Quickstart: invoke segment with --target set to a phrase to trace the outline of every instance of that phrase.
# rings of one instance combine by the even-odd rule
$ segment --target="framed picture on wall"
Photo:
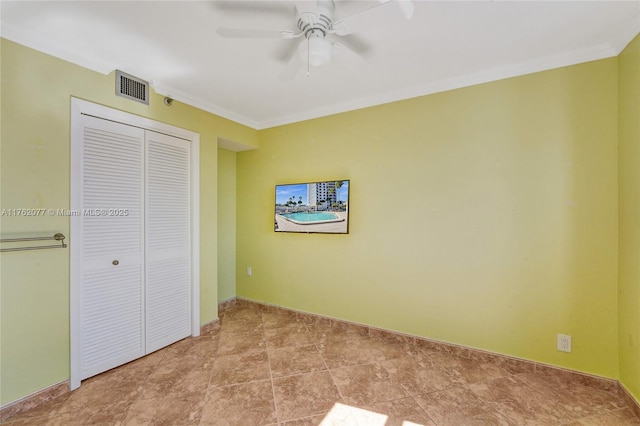
[[[275,232],[308,233],[349,234],[349,207],[350,179],[286,184],[279,184],[275,186],[275,199],[274,228]]]

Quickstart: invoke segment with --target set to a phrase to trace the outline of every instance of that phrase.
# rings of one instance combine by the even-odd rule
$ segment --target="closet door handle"
[[[118,265],[119,263],[119,261],[117,260],[113,260],[112,263],[114,265]]]

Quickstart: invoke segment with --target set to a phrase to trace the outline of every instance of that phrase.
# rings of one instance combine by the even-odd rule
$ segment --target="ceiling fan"
[[[295,1],[297,23],[296,30],[273,30],[222,28],[216,29],[219,36],[226,38],[271,38],[292,40],[301,39],[295,52],[291,57],[287,65],[279,77],[282,80],[293,79],[305,62],[307,67],[307,77],[311,72],[311,68],[320,67],[330,62],[335,57],[342,57],[352,61],[363,61],[357,51],[357,46],[350,48],[336,38],[353,34],[368,28],[367,21],[375,13],[381,13],[394,12],[393,8],[406,20],[412,19],[414,6],[411,0],[379,0],[376,4],[342,19],[335,19],[335,4],[333,0],[316,0],[314,1]]]

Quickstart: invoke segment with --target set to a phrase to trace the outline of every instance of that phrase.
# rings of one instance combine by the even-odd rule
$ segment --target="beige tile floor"
[[[221,314],[221,327],[195,338],[188,338],[143,358],[84,381],[79,389],[7,420],[10,425],[275,425],[283,426],[326,425],[406,426],[421,425],[600,425],[607,426],[640,425],[639,421],[617,394],[539,373],[508,371],[497,365],[475,361],[405,343],[365,335],[356,328],[333,327],[326,321],[304,322],[294,314],[284,311],[264,310],[255,305],[228,306]]]

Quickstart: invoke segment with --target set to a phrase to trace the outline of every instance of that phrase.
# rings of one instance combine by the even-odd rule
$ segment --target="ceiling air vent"
[[[116,70],[116,95],[137,101],[149,105],[149,83],[143,80],[118,70]]]

